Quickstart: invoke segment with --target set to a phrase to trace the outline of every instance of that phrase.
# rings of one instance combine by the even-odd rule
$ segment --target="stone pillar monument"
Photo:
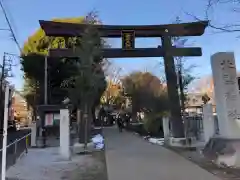
[[[37,133],[37,123],[36,122],[32,122],[31,127],[31,147],[36,147],[37,146],[36,139],[37,135],[36,137]]]
[[[69,124],[70,126],[69,119],[69,113],[68,109],[61,109],[60,112],[60,153],[62,157],[63,158],[67,160],[70,158],[70,152],[69,148],[70,142],[70,137]]]
[[[234,53],[230,52],[221,52],[215,54],[211,57],[212,75],[213,75],[214,87],[215,94],[216,108],[219,124],[220,136],[228,138],[240,138],[240,99],[236,72],[236,68],[234,56]]]
[[[203,107],[203,123],[204,137],[204,141],[206,144],[209,140],[209,139],[213,137],[215,132],[214,122],[213,109],[212,104],[204,104]]]
[[[165,141],[169,139],[170,137],[169,121],[169,117],[163,117],[162,119],[163,127],[164,137]]]
[[[239,94],[237,78],[235,61],[233,52],[221,52],[214,54],[211,58],[212,73],[213,77],[217,117],[218,117],[219,131],[220,137],[211,138],[205,146],[203,150],[203,154],[209,159],[217,164],[227,166],[240,167],[240,104],[240,98]]]

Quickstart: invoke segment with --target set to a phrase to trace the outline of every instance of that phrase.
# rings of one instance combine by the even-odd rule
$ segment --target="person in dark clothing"
[[[121,131],[122,133],[123,127],[123,120],[120,114],[118,114],[117,121],[117,125],[120,133]]]
[[[99,118],[101,123],[101,125],[103,125],[104,119],[105,115],[106,117],[106,112],[103,106],[100,108],[99,114]]]

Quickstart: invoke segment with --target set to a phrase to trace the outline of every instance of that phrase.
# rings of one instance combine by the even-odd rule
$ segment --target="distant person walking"
[[[117,125],[120,133],[121,131],[122,133],[123,127],[123,120],[120,114],[118,114],[117,121]]]
[[[104,119],[106,116],[106,112],[103,106],[101,106],[99,113],[99,117],[101,125],[103,125]]]
[[[117,119],[117,127],[118,125],[119,132],[123,132],[122,131],[124,127],[124,112],[122,108],[119,112]]]

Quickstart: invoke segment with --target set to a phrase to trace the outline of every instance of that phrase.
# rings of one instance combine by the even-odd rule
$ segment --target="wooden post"
[[[168,31],[166,28],[166,33],[167,34],[162,37],[162,45],[164,49],[165,54],[164,55],[164,59],[165,71],[167,83],[168,96],[170,109],[171,118],[170,119],[174,138],[175,137],[184,137],[184,129],[181,114],[180,100],[179,97],[177,83],[177,79],[175,67],[174,62],[174,58],[172,54],[171,53],[172,46],[171,37],[167,35]]]

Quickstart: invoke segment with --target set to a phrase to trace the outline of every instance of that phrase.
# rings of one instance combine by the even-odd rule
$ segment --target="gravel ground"
[[[102,152],[95,152],[93,155],[93,157],[97,163],[93,166],[89,166],[89,167],[85,169],[85,171],[80,174],[81,178],[78,180],[108,180],[107,171],[105,155],[105,152],[101,151]],[[74,178],[73,180],[75,180]]]
[[[217,165],[210,161],[205,158],[204,157],[199,151],[193,150],[184,150],[179,148],[167,147],[165,148],[167,148],[174,151],[175,152],[187,159],[193,162],[202,168],[215,175],[224,180],[240,180],[240,169],[235,168],[219,167]]]
[[[70,161],[62,161],[58,153],[59,149],[57,148],[47,148],[45,149],[30,149],[29,153],[25,156],[20,159],[16,164],[8,169],[7,174],[8,180],[69,180],[107,180],[107,173],[105,157],[105,151],[97,151],[92,153],[88,155],[76,155],[72,157]]]

